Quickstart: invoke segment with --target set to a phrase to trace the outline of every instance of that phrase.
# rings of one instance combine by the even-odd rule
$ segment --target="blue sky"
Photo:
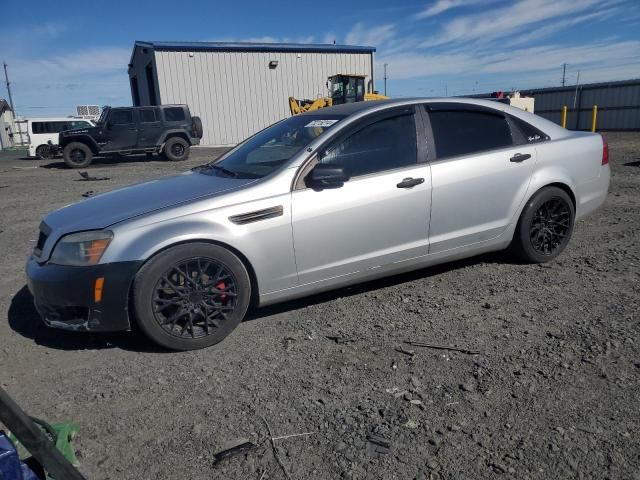
[[[580,83],[640,77],[640,0],[485,0],[365,1],[278,2],[274,1],[236,2],[119,1],[31,0],[27,2],[0,0],[0,28],[3,33],[0,58],[8,63],[14,101],[18,114],[25,116],[68,115],[77,104],[128,105],[131,101],[126,69],[134,40],[263,41],[371,45],[376,47],[376,86],[382,91],[382,65],[388,63],[388,93],[393,96],[442,96],[559,85],[563,63],[567,63],[567,83],[574,84],[580,71]],[[0,97],[7,97],[4,83],[0,88]]]

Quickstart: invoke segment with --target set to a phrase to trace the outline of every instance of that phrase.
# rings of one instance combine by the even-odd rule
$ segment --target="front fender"
[[[101,262],[120,261],[125,258],[145,261],[170,246],[185,242],[203,240],[223,242],[234,248],[238,247],[233,245],[231,232],[220,223],[204,222],[193,219],[175,219],[170,222],[164,222],[152,224],[129,230],[120,231],[115,229],[115,237],[104,256]]]
[[[76,135],[69,137],[59,137],[59,148],[62,149],[67,145],[74,142],[80,142],[86,144],[91,150],[94,154],[98,154],[100,152],[100,148],[97,143],[95,139],[89,135]]]
[[[100,263],[121,262],[127,260],[146,261],[161,251],[179,243],[205,241],[221,244],[241,254],[247,261],[255,273],[260,290],[259,294],[293,287],[297,282],[297,276],[291,231],[291,222],[290,195],[285,195],[234,205],[214,210],[207,210],[181,215],[179,211],[166,211],[113,226],[114,237]],[[282,206],[282,215],[244,224],[235,224],[228,217],[275,206]],[[184,211],[194,206],[183,206]]]

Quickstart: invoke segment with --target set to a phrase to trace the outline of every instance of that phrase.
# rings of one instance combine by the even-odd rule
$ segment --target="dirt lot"
[[[102,182],[82,182],[76,171],[64,169],[62,162],[23,160],[4,152],[0,158],[0,383],[30,414],[54,421],[74,418],[82,427],[77,443],[82,472],[91,479],[283,479],[285,468],[291,479],[470,479],[502,477],[524,479],[640,479],[640,230],[640,133],[610,134],[612,182],[606,206],[576,226],[573,241],[557,262],[539,266],[518,264],[505,254],[493,254],[259,310],[222,343],[204,351],[173,353],[160,351],[135,334],[107,335],[70,334],[45,328],[39,322],[25,284],[23,265],[36,237],[39,221],[48,211],[81,199],[87,190],[99,191],[184,170],[221,152],[199,149],[187,163],[177,164],[143,158],[98,163],[89,170],[92,175],[111,177]],[[213,453],[246,439],[259,447],[214,465]],[[479,355],[408,346],[405,339],[478,350]],[[274,441],[282,467],[275,458],[264,419],[274,436],[312,432],[308,435]],[[390,443],[388,450],[367,440],[374,433]]]

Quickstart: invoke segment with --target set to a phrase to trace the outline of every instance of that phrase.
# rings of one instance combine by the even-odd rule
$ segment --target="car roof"
[[[571,132],[550,121],[539,116],[507,104],[491,100],[478,99],[474,98],[455,97],[435,98],[428,97],[426,98],[402,98],[348,103],[303,113],[308,116],[319,115],[336,115],[350,117],[360,117],[378,111],[382,111],[390,108],[420,104],[438,103],[461,104],[483,107],[507,113],[528,123],[544,132],[552,138],[571,136]]]
[[[89,119],[78,117],[37,117],[35,118],[28,118],[24,120],[31,122],[49,122],[53,121],[57,122],[66,121],[92,121]]]

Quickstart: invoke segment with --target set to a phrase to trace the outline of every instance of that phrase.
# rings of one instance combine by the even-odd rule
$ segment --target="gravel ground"
[[[41,219],[48,211],[78,200],[88,189],[100,192],[122,185],[177,172],[220,154],[220,150],[195,149],[189,162],[178,164],[140,158],[99,162],[89,169],[92,175],[111,177],[105,182],[81,182],[76,171],[64,169],[61,162],[26,160],[0,153],[0,360],[0,383],[30,414],[53,421],[75,419],[82,427],[76,443],[82,471],[89,479],[452,479],[507,478],[530,479],[640,479],[640,327],[639,322],[640,206],[640,133],[609,134],[613,183],[605,207],[577,224],[570,246],[557,261],[539,266],[519,264],[505,254],[492,254],[258,310],[220,345],[201,351],[178,353],[162,352],[136,334],[102,335],[73,334],[47,329],[40,324],[25,285],[23,268]],[[257,448],[214,464],[214,453],[244,441],[255,442]],[[478,354],[409,346],[406,339],[475,350]],[[272,436],[312,433],[270,442],[268,430]]]

